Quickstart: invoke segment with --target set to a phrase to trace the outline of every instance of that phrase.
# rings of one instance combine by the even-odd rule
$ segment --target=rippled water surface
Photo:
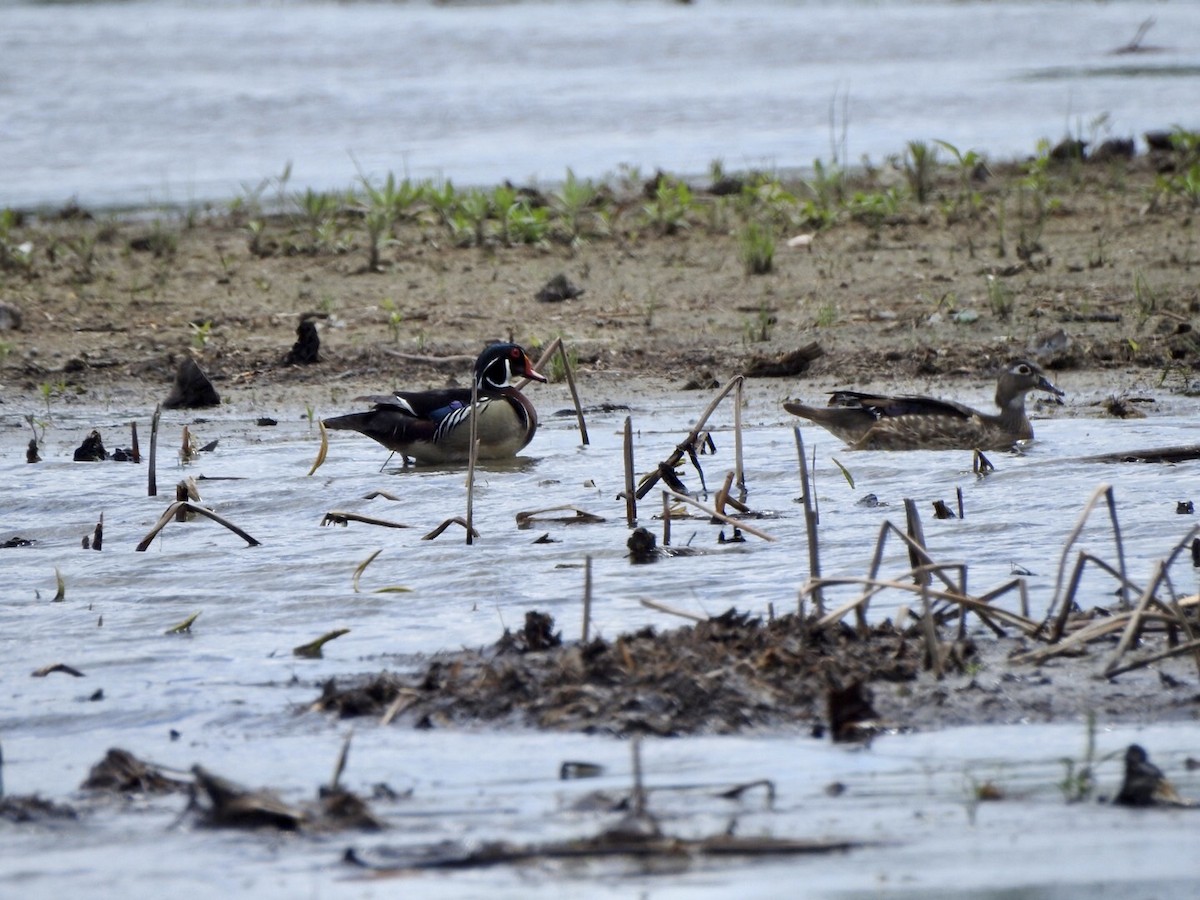
[[[632,415],[639,472],[666,458],[708,400],[700,394],[647,395],[606,388],[605,398],[629,407],[589,416],[590,446],[582,447],[572,418],[549,415],[568,398],[553,386],[535,395],[547,421],[521,461],[482,468],[474,504],[480,540],[468,548],[456,527],[432,542],[420,536],[465,505],[462,470],[396,470],[376,445],[355,435],[334,434],[324,467],[307,477],[319,443],[304,410],[257,401],[198,415],[167,413],[163,419],[158,498],[146,497],[146,465],[70,462],[70,453],[91,427],[100,429],[109,447],[128,444],[128,421],[138,420],[145,451],[149,421],[144,409],[54,407],[40,465],[23,463],[27,410],[6,407],[0,430],[0,541],[20,534],[34,545],[1,550],[0,651],[5,659],[0,718],[6,791],[67,799],[111,745],[180,769],[196,763],[249,785],[273,785],[298,802],[327,780],[348,725],[303,710],[325,678],[406,666],[409,655],[490,643],[533,608],[550,612],[569,639],[580,632],[584,558],[594,559],[593,629],[609,637],[645,625],[672,628],[681,620],[641,605],[643,597],[695,614],[792,610],[808,569],[794,437],[776,388],[753,387],[744,414],[748,501],[776,542],[718,545],[718,528],[699,518],[673,524],[673,538],[706,553],[639,567],[626,560],[620,430]],[[560,896],[620,896],[778,896],[780,878],[818,892],[928,891],[948,885],[1010,887],[1057,884],[1066,897],[1143,877],[1142,854],[1153,853],[1157,896],[1182,896],[1195,872],[1184,812],[1139,816],[1107,807],[1066,806],[1056,788],[1064,757],[1082,754],[1083,725],[978,728],[883,738],[869,750],[845,750],[808,737],[801,722],[793,734],[649,741],[644,749],[654,808],[672,833],[695,836],[724,830],[735,817],[739,834],[878,840],[882,846],[844,856],[720,866],[655,877],[617,865],[562,872],[538,867],[424,876],[409,882],[419,896]],[[382,835],[301,839],[200,832],[174,823],[185,801],[180,797],[92,811],[82,823],[16,829],[0,823],[0,875],[23,896],[136,896],[152,885],[156,894],[365,897],[400,888],[364,882],[337,862],[342,850],[451,840],[546,840],[595,833],[608,819],[571,808],[591,788],[623,789],[630,778],[628,745],[608,738],[488,729],[418,731],[359,720],[344,782],[362,793],[381,781],[414,797],[377,807],[392,828]],[[1060,417],[1037,422],[1039,440],[1024,458],[993,454],[997,472],[977,481],[968,453],[854,454],[817,428],[802,429],[817,469],[824,573],[863,575],[883,521],[903,522],[903,499],[916,499],[934,558],[967,562],[976,593],[1008,579],[1015,563],[1026,568],[1035,615],[1050,598],[1064,542],[1097,484],[1114,484],[1130,574],[1139,582],[1195,522],[1175,513],[1176,500],[1196,499],[1197,464],[1113,466],[1067,460],[1089,453],[1193,442],[1196,401],[1179,398],[1150,420],[1122,421]],[[1200,788],[1181,766],[1200,734],[1195,726],[1106,729],[1101,721],[1100,754],[1119,753],[1131,739],[1144,742],[1186,795]],[[255,548],[208,520],[169,525],[143,554],[134,550],[186,476],[196,476],[204,501],[262,542]],[[606,518],[602,524],[516,528],[516,511],[574,505]],[[773,809],[752,794],[735,804],[680,785],[715,785],[769,777],[779,792]],[[712,419],[718,453],[704,460],[710,486],[733,465],[732,414],[723,406]],[[320,525],[329,510],[348,510],[410,524],[405,530]],[[609,768],[599,783],[559,783],[557,769],[564,759],[593,759]],[[970,828],[970,783],[990,778],[1005,784],[1012,802],[982,806]],[[1112,559],[1112,532],[1102,509],[1090,519],[1078,546]],[[318,660],[297,659],[291,649],[337,627],[351,629]],[[185,422],[199,442],[219,445],[183,468],[174,455]],[[929,514],[935,498],[953,504],[962,488],[966,518],[940,521]],[[1112,580],[1092,576],[1082,586],[1088,604],[1112,595]],[[1171,571],[1177,590],[1195,591],[1195,576],[1187,559]],[[871,614],[892,616],[909,595],[880,596]],[[85,677],[29,675],[54,662],[75,666]],[[104,550],[80,549],[103,513]],[[1111,791],[1119,781],[1120,762],[1109,759],[1099,773]],[[900,547],[891,543],[884,572],[908,568]],[[996,858],[995,840],[1024,860],[1019,870]],[[189,635],[163,633],[194,612],[200,614]],[[848,796],[834,800],[823,791],[834,780],[850,785]],[[54,603],[56,569],[66,585],[63,602]],[[378,554],[353,590],[354,568]],[[655,498],[641,519],[657,530]],[[882,502],[872,509],[855,502],[870,491]],[[260,415],[275,416],[276,427],[255,426]],[[362,499],[375,490],[400,499]]]
[[[608,0],[484,3],[136,0],[132,2],[37,3],[2,0],[0,15],[0,205],[60,204],[75,196],[85,205],[228,200],[292,165],[290,187],[336,189],[388,172],[472,184],[562,179],[570,166],[579,176],[601,177],[623,166],[700,174],[716,159],[731,167],[809,167],[814,159],[879,162],[912,140],[939,140],[1005,158],[1031,154],[1039,139],[1129,137],[1178,124],[1196,129],[1195,99],[1200,89],[1200,3],[1135,0],[1068,2],[917,0],[614,2]],[[1152,20],[1139,54],[1114,54]]]

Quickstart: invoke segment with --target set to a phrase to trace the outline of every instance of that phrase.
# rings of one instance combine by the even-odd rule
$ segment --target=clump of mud
[[[813,620],[792,614],[768,621],[732,610],[691,626],[659,633],[649,628],[608,641],[599,637],[585,644],[561,642],[548,615],[528,612],[524,630],[506,634],[492,647],[440,655],[409,676],[384,671],[349,684],[326,682],[314,708],[348,717],[366,715],[399,718],[421,727],[500,721],[546,729],[618,735],[646,734],[669,736],[703,733],[731,733],[758,727],[824,723],[829,695],[856,685],[876,681],[905,682],[915,679],[922,663],[920,646],[885,623],[861,635],[848,626],[813,631]]]

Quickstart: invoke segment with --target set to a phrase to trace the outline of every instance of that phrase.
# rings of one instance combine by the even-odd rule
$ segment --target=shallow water
[[[0,206],[60,204],[74,197],[86,205],[182,204],[239,197],[292,162],[290,189],[339,189],[389,172],[466,184],[561,180],[570,166],[580,177],[604,177],[624,166],[700,174],[716,159],[731,167],[806,168],[816,159],[854,164],[902,152],[907,141],[937,139],[1005,159],[1033,153],[1039,139],[1129,137],[1178,124],[1193,129],[1200,69],[1200,5],[1192,3],[909,0],[640,2],[382,3],[143,0],[136,2],[43,3],[0,1]],[[1154,22],[1137,55],[1114,55],[1148,19]]]
[[[546,422],[522,461],[483,467],[474,506],[480,541],[468,548],[455,528],[431,543],[419,537],[465,504],[462,470],[381,470],[387,453],[358,435],[333,434],[327,463],[307,478],[319,442],[303,410],[260,399],[201,414],[164,413],[157,498],[145,497],[146,465],[69,462],[71,451],[93,426],[110,447],[128,444],[128,421],[138,419],[143,452],[149,442],[146,410],[54,405],[39,466],[22,462],[28,427],[12,403],[0,423],[0,541],[20,534],[35,545],[1,550],[0,648],[7,674],[0,700],[5,789],[66,800],[111,745],[183,770],[195,763],[249,785],[273,785],[298,802],[327,780],[348,724],[302,711],[326,678],[407,665],[408,655],[490,643],[534,608],[552,613],[568,639],[580,633],[584,557],[594,559],[593,629],[609,637],[645,625],[674,628],[681,620],[640,605],[644,597],[693,613],[788,611],[808,571],[791,419],[780,409],[781,388],[765,383],[748,390],[744,450],[751,507],[776,514],[757,523],[779,539],[720,546],[716,528],[699,519],[673,524],[673,540],[708,552],[640,567],[626,561],[620,437],[622,410],[589,416],[590,446],[581,449],[573,419],[548,415],[569,402],[560,387],[534,388]],[[831,857],[714,865],[658,877],[619,864],[564,870],[539,866],[418,877],[421,896],[558,896],[565,877],[574,896],[773,896],[781,878],[823,895],[960,886],[974,895],[1035,884],[1069,896],[1145,877],[1144,854],[1153,852],[1157,896],[1175,896],[1195,871],[1182,813],[1140,813],[1061,802],[1062,757],[1083,754],[1083,724],[964,729],[881,738],[868,750],[847,750],[810,738],[801,722],[794,733],[645,743],[652,806],[668,831],[690,837],[720,831],[736,816],[739,834],[878,840],[880,846]],[[620,790],[628,785],[628,743],[604,738],[486,729],[419,731],[358,720],[344,784],[364,793],[381,781],[414,797],[375,806],[392,828],[383,834],[303,839],[200,832],[173,824],[186,802],[180,797],[101,808],[79,824],[0,829],[0,877],[27,896],[127,896],[139,884],[190,895],[218,889],[224,895],[366,897],[385,890],[337,863],[348,844],[367,854],[442,840],[546,840],[598,832],[611,818],[572,810],[572,801],[593,788]],[[1063,417],[1036,422],[1039,440],[1025,457],[992,454],[998,472],[977,481],[967,453],[854,454],[817,428],[802,429],[818,474],[823,572],[862,575],[885,518],[902,525],[904,497],[917,499],[933,557],[967,561],[974,593],[1009,579],[1013,562],[1026,567],[1035,615],[1050,598],[1064,541],[1097,484],[1114,484],[1129,571],[1140,582],[1196,521],[1175,513],[1176,500],[1195,499],[1197,464],[1113,466],[1066,461],[1089,453],[1191,442],[1197,401],[1164,396],[1160,415],[1135,422]],[[584,385],[584,398],[629,404],[639,471],[668,456],[709,398],[695,393],[656,396]],[[1200,779],[1181,768],[1200,735],[1196,725],[1106,728],[1102,719],[1099,754],[1119,754],[1132,739],[1144,743],[1186,796],[1200,794]],[[133,552],[173,495],[174,482],[188,476],[235,479],[198,481],[203,500],[263,543],[255,548],[208,520],[168,525],[146,553]],[[604,524],[516,529],[515,512],[569,503],[605,517]],[[772,778],[779,798],[770,810],[753,791],[737,804],[671,785],[724,783]],[[722,407],[712,420],[719,453],[704,460],[710,486],[732,465],[731,412]],[[412,525],[406,530],[319,524],[329,510],[354,510]],[[600,781],[559,783],[555,775],[564,759],[593,759],[609,768]],[[970,783],[989,779],[1002,783],[1010,800],[981,807],[968,829]],[[200,444],[218,438],[218,448],[185,467],[171,460],[184,422]],[[1103,508],[1091,517],[1078,546],[1114,558]],[[298,660],[290,650],[338,626],[351,629],[318,660]],[[964,491],[965,519],[938,521],[930,513],[932,499],[953,503],[956,486]],[[1089,575],[1080,594],[1086,606],[1112,597],[1113,581]],[[100,553],[79,548],[103,511],[106,543]],[[911,595],[879,596],[871,615],[892,616]],[[1196,589],[1189,559],[1171,569],[1177,590]],[[37,668],[62,662],[86,676],[28,677]],[[1099,772],[1102,788],[1117,789],[1121,763],[1114,757]],[[883,570],[899,574],[908,564],[893,542]],[[201,614],[188,636],[163,633],[195,611]],[[378,549],[380,553],[352,590],[353,569]],[[56,568],[67,586],[64,602],[53,603]],[[855,502],[868,491],[888,505],[868,509]],[[833,780],[850,788],[838,799],[823,793]],[[832,462],[836,458],[854,476],[853,489]],[[255,427],[261,414],[278,418],[277,427]],[[362,500],[377,489],[403,498]],[[375,593],[401,584],[408,593]]]

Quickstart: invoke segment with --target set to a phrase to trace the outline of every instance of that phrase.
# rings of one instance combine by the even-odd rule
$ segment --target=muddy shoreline
[[[1179,186],[1191,157],[1165,151],[1097,162],[1044,157],[962,173],[945,164],[930,172],[921,203],[911,193],[911,166],[904,159],[827,184],[783,183],[748,174],[730,179],[742,192],[718,182],[690,189],[666,175],[644,185],[593,186],[584,201],[549,191],[529,194],[547,223],[536,242],[519,241],[489,217],[467,232],[421,203],[389,221],[386,240],[372,242],[364,231],[372,208],[336,197],[322,219],[312,212],[269,213],[243,199],[228,206],[120,219],[70,207],[44,219],[9,211],[2,235],[2,302],[17,313],[0,338],[0,396],[11,409],[50,394],[64,399],[161,398],[183,356],[195,355],[226,399],[266,391],[307,402],[341,398],[342,388],[440,385],[461,379],[465,366],[438,358],[473,357],[488,340],[513,338],[534,350],[561,336],[584,378],[660,378],[668,386],[728,377],[815,344],[820,355],[781,380],[785,392],[802,393],[806,381],[852,385],[901,379],[947,394],[964,378],[984,380],[1014,355],[1033,357],[1051,372],[1077,372],[1118,394],[1138,378],[1176,390],[1193,390],[1200,359],[1194,322],[1200,310],[1194,272],[1200,256],[1192,204]],[[750,275],[746,229],[758,222],[774,242],[769,271]],[[306,366],[286,361],[302,320],[317,324],[320,361]]]

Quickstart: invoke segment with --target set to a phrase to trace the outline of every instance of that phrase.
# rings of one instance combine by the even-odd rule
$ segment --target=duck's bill
[[[533,364],[528,355],[524,355],[524,370],[522,373],[523,377],[543,383],[548,383],[547,377],[536,371]]]
[[[1058,397],[1063,397],[1065,392],[1057,387],[1044,376],[1040,376],[1037,386],[1037,389]]]

